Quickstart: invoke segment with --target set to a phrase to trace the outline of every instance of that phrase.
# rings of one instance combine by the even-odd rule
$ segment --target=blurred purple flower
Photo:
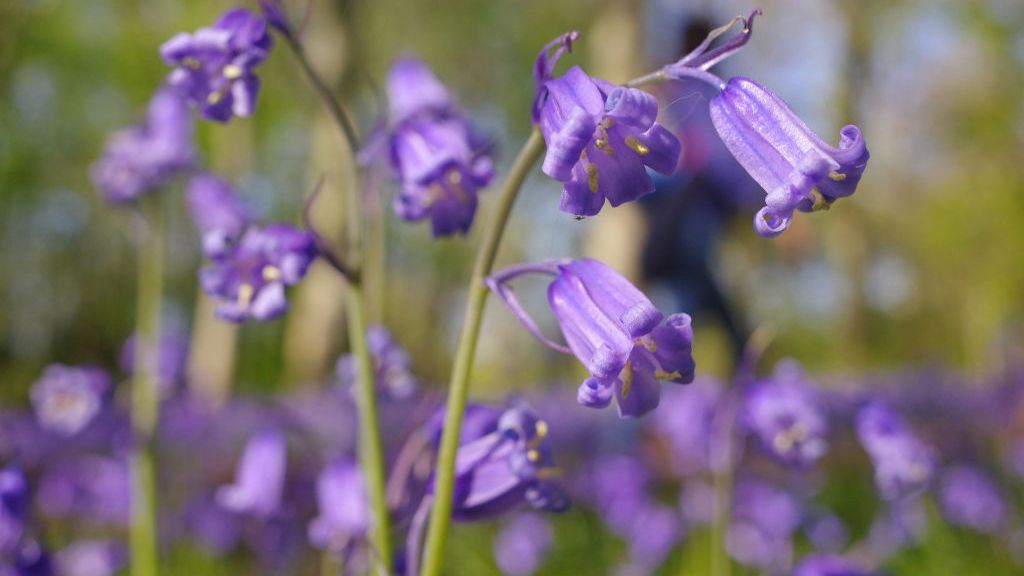
[[[812,385],[806,378],[798,365],[790,360],[778,364],[772,378],[758,382],[749,389],[744,403],[743,420],[746,428],[757,438],[766,451],[786,464],[798,467],[807,467],[818,461],[826,452],[827,423],[825,410]]]
[[[35,382],[31,391],[31,399],[40,427],[64,436],[72,436],[84,429],[94,419],[104,406],[112,391],[110,376],[102,369],[92,366],[67,366],[59,364],[52,364],[46,368],[40,379]]]
[[[709,483],[700,479],[690,479],[685,482],[679,498],[679,507],[687,527],[709,526],[713,523],[715,516],[715,500],[714,487]]]
[[[83,455],[60,463],[45,473],[40,479],[35,495],[35,502],[39,510],[44,516],[55,519],[77,518],[87,522],[125,526],[129,523],[131,502],[129,468],[124,459],[93,455]]]
[[[39,542],[32,540],[26,540],[20,543],[14,554],[11,576],[54,576],[55,573],[50,555]],[[0,572],[4,567],[0,564]]]
[[[266,59],[273,43],[264,19],[245,9],[235,8],[224,13],[213,26],[201,28],[192,34],[178,33],[160,47],[160,55],[168,65],[174,67],[166,82],[178,90],[192,105],[197,107],[203,118],[225,123],[234,116],[249,117],[254,111],[260,87],[260,79],[254,75],[255,68]]]
[[[656,413],[654,424],[657,431],[666,441],[671,451],[671,465],[677,473],[689,476],[709,470],[711,461],[710,454],[714,421],[722,396],[721,386],[716,380],[705,378],[697,378],[692,385],[679,388],[670,388],[663,398],[662,409]]]
[[[397,343],[388,329],[381,325],[374,325],[367,330],[367,345],[373,361],[376,383],[379,390],[391,399],[404,399],[410,397],[417,389],[417,381],[411,370],[411,361],[408,353]],[[338,359],[336,371],[342,384],[349,385],[357,379],[355,358],[352,354],[345,354]]]
[[[843,521],[837,516],[831,513],[815,514],[806,521],[804,530],[806,535],[817,551],[826,552],[837,552],[843,549],[849,542],[849,531]]]
[[[570,51],[579,34],[573,31],[556,39],[543,48],[536,61],[534,74],[537,90],[533,107],[533,122],[539,126],[547,144],[547,151],[542,167],[545,174],[564,184],[560,205],[562,211],[578,216],[591,216],[599,213],[606,200],[614,207],[636,199],[655,190],[647,168],[666,174],[674,173],[680,154],[680,144],[677,137],[657,122],[658,104],[655,97],[638,89],[614,85],[606,81],[588,76],[579,66],[573,66],[561,77],[553,78],[554,67],[563,54]]]
[[[874,560],[880,563],[897,552],[903,547],[920,543],[927,528],[928,520],[919,497],[909,497],[889,503],[888,507],[881,512],[872,523],[867,540],[867,549]]]
[[[875,401],[861,408],[856,417],[856,428],[860,442],[871,458],[875,468],[875,481],[884,499],[891,500],[902,498],[919,492],[927,485],[933,475],[935,466],[935,454],[931,447],[923,443],[913,432],[900,416],[883,403]]]
[[[367,532],[370,521],[370,512],[362,473],[357,464],[349,460],[340,460],[324,468],[317,480],[316,490],[319,515],[310,524],[308,530],[309,539],[315,548],[340,553],[354,540],[361,538]]]
[[[112,576],[127,565],[127,554],[123,546],[116,542],[110,541],[102,541],[85,540],[72,543],[56,554],[55,562],[59,576]]]
[[[144,194],[167,184],[176,176],[190,169],[196,160],[193,139],[193,126],[186,103],[174,90],[163,88],[156,92],[149,103],[147,117],[144,123],[114,133],[107,142],[103,156],[91,168],[91,180],[110,203],[122,204],[134,201]]]
[[[808,211],[826,209],[837,199],[854,193],[869,159],[869,154],[859,128],[850,124],[841,129],[838,149],[831,146],[818,137],[781,99],[764,87],[748,78],[738,77],[731,79],[710,102],[711,118],[725,145],[747,171],[767,191],[766,206],[758,212],[754,220],[755,229],[762,236],[771,237],[782,233],[789,225],[795,210]]]
[[[529,576],[535,573],[543,563],[553,539],[553,532],[547,520],[538,514],[524,513],[517,515],[503,526],[494,541],[494,552],[497,563],[503,574],[510,576]]]
[[[603,408],[609,406],[613,393],[617,400],[620,416],[624,418],[639,417],[655,409],[660,401],[660,380],[685,384],[693,380],[695,367],[691,352],[693,335],[690,318],[687,314],[673,314],[667,318],[630,282],[611,268],[597,260],[585,259],[513,266],[498,272],[486,280],[488,286],[506,302],[512,312],[532,334],[554,350],[575,355],[592,374],[578,389],[578,403],[591,408]],[[539,273],[557,276],[548,288],[548,301],[569,347],[548,340],[521,306],[507,282],[526,273]]]
[[[217,502],[230,511],[251,515],[265,520],[278,513],[283,495],[287,463],[287,448],[285,436],[275,430],[265,430],[254,435],[247,443],[236,471],[235,483],[223,486],[217,492]]]
[[[286,36],[292,36],[294,32],[290,23],[284,4],[283,0],[259,0],[261,11],[268,24]]]
[[[493,518],[525,502],[537,509],[555,512],[565,511],[569,503],[562,489],[550,480],[557,473],[547,441],[548,425],[526,406],[518,405],[503,411],[494,431],[460,445],[457,455],[453,518],[459,521],[472,521]]]
[[[227,554],[238,545],[241,533],[240,517],[217,502],[216,496],[210,494],[204,494],[191,503],[186,512],[185,521],[186,533],[199,544],[209,553],[216,556]]]
[[[423,62],[412,58],[399,58],[391,67],[388,77],[389,118],[386,139],[391,167],[402,186],[402,191],[395,200],[394,209],[397,216],[410,222],[430,218],[434,237],[467,233],[476,212],[478,191],[489,183],[493,176],[493,167],[486,144],[475,135],[452,96]],[[371,141],[363,155],[373,155],[385,140],[383,133]]]
[[[249,210],[230,184],[217,176],[207,173],[199,173],[190,180],[187,193],[188,208],[195,227],[201,233],[203,254],[208,258],[216,260],[229,254],[231,249],[241,236],[249,220]]]
[[[938,498],[943,514],[950,524],[964,527],[986,533],[994,533],[1003,527],[1008,516],[1007,503],[997,484],[983,471],[972,466],[960,465],[948,469],[943,472],[939,484],[939,493]]]
[[[200,283],[206,293],[219,302],[216,311],[218,317],[231,322],[241,322],[249,319],[268,320],[282,315],[289,307],[284,288],[298,283],[305,275],[318,251],[311,233],[283,224],[273,224],[262,228],[250,227],[230,252],[200,271]]]
[[[21,470],[13,467],[0,469],[0,556],[8,554],[15,550],[24,532],[28,508],[28,488],[26,478]]]
[[[738,483],[734,491],[732,521],[728,527],[727,548],[730,556],[743,565],[777,571],[787,569],[792,559],[792,547],[791,536],[799,525],[801,516],[801,507],[792,495],[763,482],[749,479]]]
[[[811,555],[803,559],[794,569],[793,576],[869,576],[869,572],[859,567],[855,563],[840,556],[830,555]]]
[[[166,397],[175,391],[177,385],[184,381],[189,351],[189,342],[187,334],[180,330],[171,328],[162,329],[157,347],[157,386],[162,397]],[[119,363],[122,371],[128,375],[133,375],[135,371],[135,353],[138,340],[137,336],[133,334],[123,344],[120,351]]]

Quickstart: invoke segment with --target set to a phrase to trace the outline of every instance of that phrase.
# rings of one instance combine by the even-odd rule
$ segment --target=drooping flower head
[[[765,450],[785,464],[801,467],[812,465],[824,455],[827,448],[826,436],[827,422],[824,406],[797,364],[791,361],[779,363],[772,378],[756,383],[748,392],[744,405],[744,422],[746,427],[758,440]]]
[[[503,574],[511,576],[529,576],[535,573],[543,563],[553,539],[553,532],[548,521],[543,516],[533,513],[522,513],[503,526],[494,541],[494,551],[497,563]]]
[[[356,463],[348,460],[340,460],[324,468],[317,480],[316,489],[319,514],[310,524],[308,530],[309,539],[315,548],[340,553],[345,550],[351,542],[362,537],[367,532],[370,520],[369,505],[362,473]]]
[[[175,90],[163,88],[155,93],[150,102],[145,123],[114,133],[108,141],[103,156],[92,166],[91,177],[94,184],[110,203],[123,204],[135,201],[141,196],[169,183],[173,178],[194,166],[195,157],[192,121],[185,101]]]
[[[548,425],[529,408],[518,404],[502,412],[490,432],[461,444],[458,450],[455,469],[456,474],[452,518],[458,521],[476,521],[495,517],[524,503],[540,510],[560,512],[568,508],[568,500],[561,488],[551,480],[557,473],[548,442]]]
[[[515,315],[533,335],[555,350],[575,355],[592,375],[579,386],[578,401],[586,407],[605,408],[616,397],[621,418],[638,417],[656,408],[660,399],[660,380],[685,384],[693,380],[695,367],[692,355],[692,328],[689,315],[680,313],[665,317],[635,286],[611,268],[597,260],[585,259],[513,266],[497,273],[486,280],[488,286],[503,299]],[[548,301],[569,347],[548,340],[519,304],[508,282],[526,273],[540,273],[556,276],[548,288]]]
[[[755,228],[760,235],[768,237],[778,235],[789,226],[795,210],[806,212],[828,208],[836,199],[854,194],[869,159],[869,153],[859,128],[851,124],[841,128],[838,148],[829,145],[813,132],[780,98],[763,86],[747,78],[734,77],[710,103],[710,114],[715,127],[726,146],[744,168],[767,191],[766,206],[759,211],[754,220]]]
[[[680,141],[657,121],[658,105],[655,97],[639,89],[614,85],[606,81],[588,76],[579,66],[573,66],[561,77],[553,77],[554,66],[563,54],[570,51],[579,34],[572,32],[555,39],[540,52],[535,65],[534,76],[537,88],[533,109],[533,122],[539,126],[547,144],[547,151],[541,168],[545,174],[564,184],[560,205],[561,210],[577,216],[595,216],[607,200],[613,207],[634,200],[655,190],[646,168],[668,175],[675,170],[680,155]]]
[[[219,318],[234,322],[241,322],[249,319],[268,320],[282,315],[288,308],[285,288],[298,283],[305,275],[318,251],[312,234],[285,224],[273,224],[265,227],[250,227],[232,250],[200,271],[200,282],[204,291],[218,302],[216,312]]]
[[[213,26],[201,28],[192,34],[178,33],[160,47],[160,55],[168,65],[174,67],[167,82],[187,98],[190,104],[196,107],[203,118],[225,123],[234,116],[249,117],[254,111],[260,87],[260,79],[254,75],[255,68],[266,59],[273,43],[264,19],[245,9],[235,8],[224,13]]]
[[[102,369],[92,366],[69,366],[54,364],[47,367],[40,378],[33,386],[31,393],[31,400],[36,413],[37,420],[42,428],[66,436],[75,435],[83,429],[93,420],[103,407],[112,392],[110,376]]]
[[[407,221],[431,220],[434,237],[467,233],[476,212],[478,191],[489,183],[494,174],[487,144],[475,135],[451,94],[423,62],[412,58],[399,58],[391,67],[388,77],[389,116],[385,133],[390,167],[403,188],[393,203],[396,215]],[[371,152],[382,145],[382,137],[365,152]]]
[[[220,488],[217,493],[217,500],[224,507],[235,512],[248,514],[261,518],[268,518],[274,515],[280,508],[284,487],[287,463],[287,446],[285,437],[276,430],[270,429],[259,433],[252,437],[246,445],[237,469],[234,483]]]
[[[208,258],[215,260],[225,256],[239,239],[249,221],[249,210],[230,184],[217,176],[207,173],[201,173],[194,176],[189,183],[187,193],[188,208],[195,227],[201,233],[203,254]]]
[[[381,392],[393,399],[407,398],[416,391],[417,381],[411,370],[411,362],[408,352],[397,343],[388,329],[381,325],[374,325],[367,330],[367,346],[373,361],[375,376],[374,380]],[[346,354],[338,359],[336,370],[342,384],[347,385],[356,381],[356,360],[352,354]]]
[[[994,533],[1003,527],[1008,516],[1006,500],[995,481],[980,469],[972,466],[961,465],[950,468],[943,472],[939,484],[939,502],[944,516],[951,524],[965,527],[984,533]]]
[[[923,489],[931,479],[935,468],[935,455],[933,449],[921,441],[899,415],[884,404],[876,401],[868,404],[859,411],[856,418],[856,428],[860,442],[870,457],[875,467],[875,482],[883,497],[888,500],[894,500],[914,494]]]
[[[28,507],[28,488],[26,479],[22,470],[12,467],[0,469],[0,556],[11,553],[21,540],[24,533]]]

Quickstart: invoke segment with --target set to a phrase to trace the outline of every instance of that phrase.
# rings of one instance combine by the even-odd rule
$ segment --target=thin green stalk
[[[357,400],[359,411],[359,459],[367,486],[373,523],[370,540],[377,573],[383,576],[389,575],[391,559],[390,520],[385,493],[385,464],[379,429],[373,366],[372,360],[366,344],[366,306],[361,271],[363,243],[361,225],[363,217],[362,192],[358,185],[358,178],[352,177],[345,188],[349,246],[343,263],[347,282],[346,298],[348,334],[351,350],[357,366]],[[286,36],[287,41],[298,60],[301,68],[341,131],[349,150],[353,175],[358,168],[353,154],[360,148],[357,131],[333,93],[312,67],[300,43],[293,36]]]
[[[161,196],[155,195],[142,201],[146,228],[137,250],[138,291],[136,305],[136,344],[134,354],[134,373],[131,391],[131,416],[135,439],[131,460],[132,514],[130,533],[131,559],[131,575],[136,576],[156,576],[158,572],[158,555],[156,538],[155,481],[154,461],[152,453],[153,439],[158,417],[158,402],[157,377],[164,249],[164,219]]]
[[[519,153],[506,180],[485,238],[478,251],[469,285],[469,292],[461,335],[455,357],[449,388],[449,393],[439,456],[437,461],[433,508],[428,529],[422,576],[440,576],[451,515],[455,474],[455,460],[468,393],[470,373],[473,363],[488,291],[483,280],[491,273],[504,231],[519,191],[526,177],[546,148],[539,130],[535,129]]]

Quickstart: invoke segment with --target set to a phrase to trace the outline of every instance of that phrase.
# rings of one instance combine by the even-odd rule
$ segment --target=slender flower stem
[[[152,450],[154,435],[158,418],[158,402],[157,378],[164,248],[164,219],[161,195],[154,195],[143,200],[143,208],[145,229],[137,247],[138,262],[137,267],[138,279],[136,309],[136,344],[134,352],[134,372],[131,391],[131,417],[134,434],[133,453],[131,459],[132,513],[130,535],[132,576],[156,576],[158,572],[158,557],[156,537],[156,517],[155,502],[156,480]]]
[[[448,530],[451,518],[455,472],[455,463],[463,416],[468,396],[469,378],[475,355],[488,289],[484,283],[485,278],[491,273],[504,231],[519,191],[529,172],[546,148],[539,129],[535,129],[519,153],[507,177],[485,238],[478,251],[469,285],[469,292],[461,335],[455,357],[450,384],[440,451],[435,472],[436,476],[433,510],[431,516],[427,536],[423,572],[423,576],[440,576]]]
[[[372,523],[370,543],[373,550],[372,557],[379,559],[375,571],[382,576],[387,576],[391,570],[390,520],[385,491],[385,463],[379,428],[373,365],[366,341],[366,305],[360,265],[363,259],[361,253],[363,246],[361,224],[363,218],[362,191],[358,185],[358,178],[353,177],[346,188],[348,217],[347,224],[349,240],[347,255],[339,271],[348,271],[346,297],[348,337],[357,368],[357,400],[359,411],[359,460],[366,482],[371,508]],[[291,35],[285,35],[286,41],[296,56],[301,68],[341,131],[351,154],[351,169],[354,173],[358,168],[354,156],[360,146],[357,132],[341,104],[310,64],[301,44]]]

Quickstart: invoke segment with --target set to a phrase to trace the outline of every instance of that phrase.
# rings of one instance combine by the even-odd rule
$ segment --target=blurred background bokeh
[[[718,187],[734,197],[663,203],[667,197],[700,194],[687,178],[661,179],[658,197],[578,222],[557,210],[559,184],[534,173],[520,197],[498,264],[584,254],[600,258],[644,286],[663,310],[686,310],[696,318],[695,356],[702,375],[730,376],[739,344],[757,327],[768,326],[775,336],[764,363],[794,357],[825,386],[900,387],[899,373],[943,373],[958,386],[972,386],[1019,371],[1024,332],[1024,97],[1024,3],[1017,0],[774,0],[763,3],[751,46],[724,64],[721,75],[747,75],[775,89],[825,140],[834,141],[842,124],[860,125],[873,158],[856,194],[825,213],[799,214],[789,232],[773,242],[758,238],[750,225],[760,194],[743,175]],[[121,344],[132,333],[135,291],[130,219],[104,202],[90,182],[89,171],[110,132],[140,120],[149,97],[168,72],[156,50],[172,34],[206,25],[231,4],[222,0],[0,0],[0,406],[27,407],[30,387],[48,362],[90,363],[116,369]],[[434,0],[312,1],[304,34],[313,61],[351,105],[365,133],[381,108],[384,75],[392,58],[409,53],[429,62],[483,131],[494,137],[500,175],[530,130],[531,66],[539,48],[566,29],[584,32],[572,59],[597,76],[621,82],[679,57],[689,30],[718,25],[756,6],[736,0]],[[322,263],[293,294],[293,309],[285,319],[236,327],[217,322],[196,283],[200,249],[182,202],[173,202],[164,323],[191,337],[190,380],[213,405],[233,394],[267,395],[317,389],[331,380],[337,356],[346,350],[342,282]],[[286,50],[277,50],[262,68],[263,90],[257,115],[225,126],[198,123],[198,138],[206,166],[234,181],[262,215],[299,224],[304,202],[320,179],[325,183],[318,224],[341,238],[340,188],[349,173],[338,136]],[[386,324],[410,353],[419,380],[438,386],[447,380],[479,224],[464,238],[431,240],[429,228],[390,219],[390,192],[371,231],[374,258],[387,271],[368,279],[372,321]],[[472,397],[500,401],[513,392],[577,382],[583,369],[536,344],[503,307],[490,303],[473,380]],[[700,141],[708,96],[695,88],[675,87],[662,93],[662,119],[695,140],[683,139],[684,157],[723,154],[716,138]],[[580,552],[594,546],[594,523],[576,518],[556,539],[561,564],[549,573],[603,573]],[[495,569],[488,553],[464,552],[452,573],[489,574]],[[526,283],[520,289],[528,309],[543,309],[543,286]],[[659,214],[706,210],[676,227],[656,222]],[[481,216],[487,216],[495,191],[481,195]],[[304,0],[287,2],[294,15],[307,10]],[[465,530],[465,537],[480,543],[490,536]],[[609,426],[626,426],[607,413]]]

